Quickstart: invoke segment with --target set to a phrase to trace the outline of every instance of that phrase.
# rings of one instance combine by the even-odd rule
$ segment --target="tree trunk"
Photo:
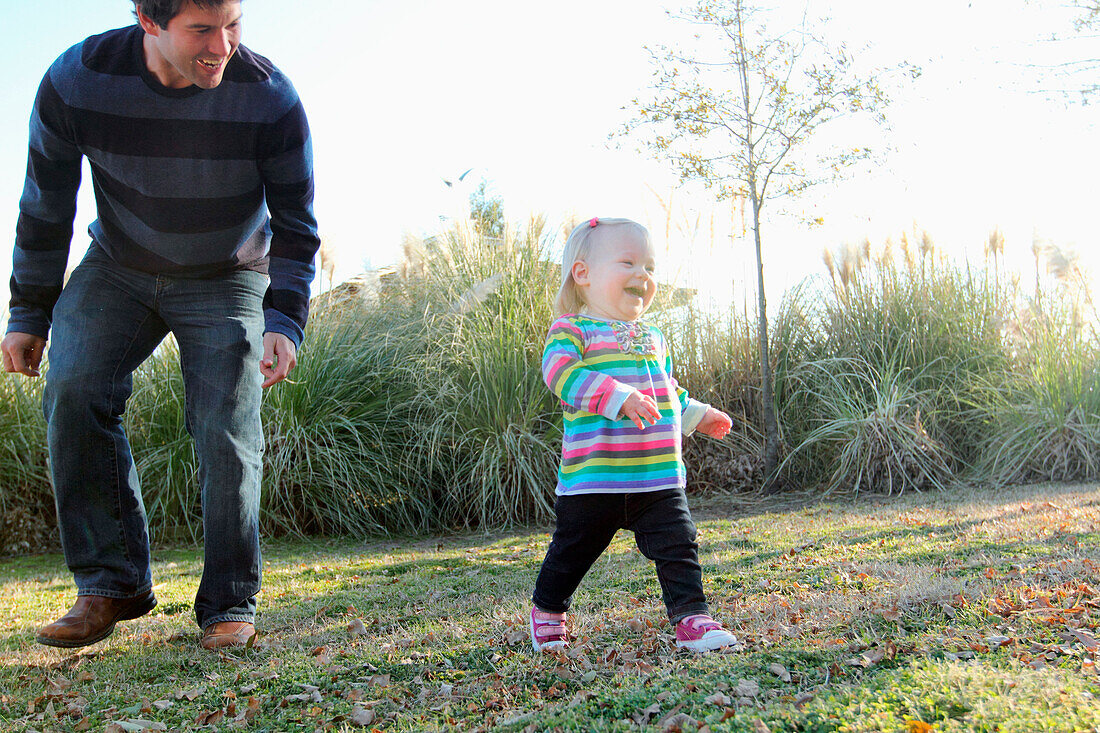
[[[763,201],[762,194],[756,175],[758,163],[754,143],[754,120],[748,74],[749,56],[745,48],[745,33],[743,25],[744,6],[742,0],[735,0],[734,10],[736,53],[735,61],[739,72],[745,128],[744,136],[746,181],[751,204],[757,270],[759,355],[761,364],[761,402],[764,433],[763,462],[764,481],[763,488],[766,492],[772,489],[778,464],[779,446],[779,433],[774,401],[773,375],[771,369],[760,229],[760,214]]]
[[[757,271],[758,309],[758,343],[761,373],[761,400],[764,435],[763,459],[764,481],[763,487],[766,492],[772,488],[778,464],[779,450],[779,431],[774,401],[773,375],[770,360],[768,328],[760,230],[760,201],[754,186],[750,186],[750,195],[753,212],[753,225]]]

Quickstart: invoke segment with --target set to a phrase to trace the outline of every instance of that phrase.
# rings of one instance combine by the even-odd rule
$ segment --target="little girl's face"
[[[597,245],[584,260],[573,264],[573,277],[590,314],[609,319],[627,321],[637,320],[651,304],[657,290],[655,275],[655,253],[651,245],[626,232],[613,234],[610,239]]]

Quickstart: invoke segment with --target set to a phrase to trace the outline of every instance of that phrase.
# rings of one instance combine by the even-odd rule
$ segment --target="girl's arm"
[[[583,411],[604,416],[609,419],[616,419],[622,414],[631,419],[641,429],[645,420],[653,424],[660,418],[654,399],[583,363],[583,335],[578,326],[566,319],[559,319],[552,327],[548,335],[542,362],[543,378],[548,387],[566,404]]]

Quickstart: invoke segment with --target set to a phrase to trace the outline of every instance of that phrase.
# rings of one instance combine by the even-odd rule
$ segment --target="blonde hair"
[[[554,309],[555,317],[570,313],[578,313],[585,309],[585,304],[580,291],[572,276],[572,269],[574,264],[587,258],[592,251],[609,241],[614,232],[631,233],[647,246],[651,246],[649,231],[644,226],[632,220],[624,218],[594,218],[577,225],[571,232],[566,240],[561,267],[561,284],[554,301]]]

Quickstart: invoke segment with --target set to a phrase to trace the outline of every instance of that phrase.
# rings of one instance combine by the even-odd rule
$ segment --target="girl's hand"
[[[724,438],[730,431],[732,427],[732,420],[726,413],[709,406],[707,412],[698,425],[696,429],[701,432],[715,438],[720,439]]]
[[[646,420],[651,425],[656,423],[661,417],[655,399],[636,390],[626,399],[619,413],[633,421],[640,431],[644,429]]]

